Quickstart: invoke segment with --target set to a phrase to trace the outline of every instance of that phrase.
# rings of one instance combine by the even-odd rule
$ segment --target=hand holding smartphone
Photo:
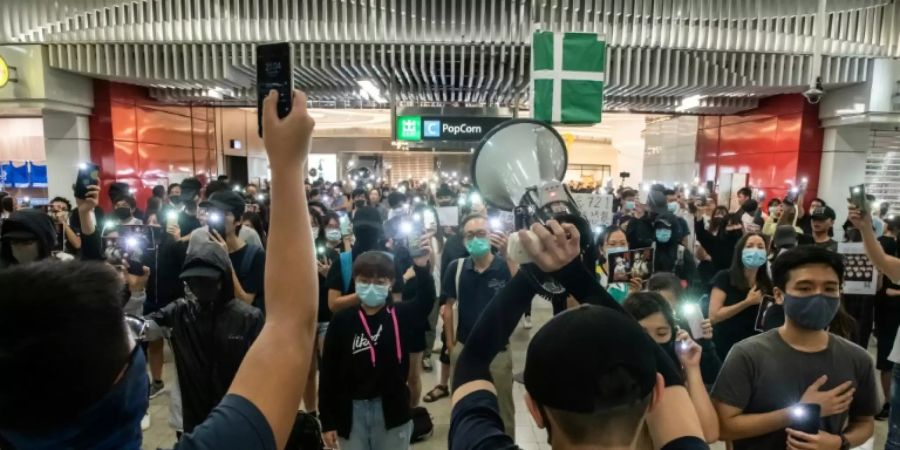
[[[865,184],[850,187],[850,202],[863,214],[867,214],[871,211],[869,211],[867,198]]]
[[[812,403],[800,403],[790,408],[790,413],[791,419],[790,428],[794,430],[813,435],[819,433],[821,409],[820,405]]]
[[[73,187],[74,195],[77,199],[85,199],[88,191],[88,186],[100,186],[99,171],[99,166],[93,163],[84,163],[79,166],[75,183]]]
[[[682,317],[687,321],[692,339],[698,340],[703,338],[703,330],[702,323],[704,319],[702,312],[699,307],[699,306],[693,303],[685,303],[680,308]]]
[[[293,100],[294,79],[293,74],[294,48],[290,42],[256,45],[257,56],[258,122],[258,136],[263,137],[263,101],[270,91],[274,90],[278,92],[277,112],[279,118],[284,118],[290,113]]]

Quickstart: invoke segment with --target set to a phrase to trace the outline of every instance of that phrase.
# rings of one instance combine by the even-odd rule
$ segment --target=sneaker
[[[145,414],[141,421],[141,429],[142,431],[146,431],[150,428],[151,424],[151,419],[149,414],[145,412]]]
[[[530,315],[526,315],[523,319],[523,325],[526,330],[528,330],[532,329],[533,325],[532,320]]]
[[[426,358],[423,358],[422,366],[424,371],[429,373],[433,371],[433,365],[432,361],[430,357]]]
[[[165,392],[165,385],[163,381],[153,381],[150,387],[149,398],[152,399],[156,397]]]
[[[883,406],[882,410],[875,416],[875,420],[882,421],[884,421],[888,419],[890,414],[890,404],[886,402]]]

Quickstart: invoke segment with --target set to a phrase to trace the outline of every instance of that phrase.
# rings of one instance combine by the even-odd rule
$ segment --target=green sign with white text
[[[421,116],[399,116],[397,119],[397,141],[420,141],[422,138],[422,123]]]

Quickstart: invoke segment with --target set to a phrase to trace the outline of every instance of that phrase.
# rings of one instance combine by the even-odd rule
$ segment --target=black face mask
[[[170,202],[175,205],[180,205],[182,202],[181,196],[179,195],[170,195],[169,198]]]
[[[132,215],[132,213],[129,207],[119,207],[114,209],[114,213],[118,219],[124,221],[130,219]]]
[[[728,232],[727,230],[727,235],[730,237],[741,237],[743,234],[743,230],[729,230]]]
[[[221,284],[219,279],[211,278],[195,277],[197,278],[189,278],[186,283],[191,292],[197,299],[200,304],[206,306],[214,304],[220,296],[220,292]]]
[[[354,203],[354,208],[361,208],[367,205],[365,200],[356,200]]]

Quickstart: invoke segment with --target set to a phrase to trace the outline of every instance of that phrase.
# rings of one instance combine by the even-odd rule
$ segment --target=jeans
[[[380,398],[369,400],[353,400],[353,414],[351,431],[349,439],[339,438],[339,446],[341,450],[401,450],[409,448],[412,430],[412,420],[401,426],[390,429],[385,429],[385,425],[382,407],[382,402]]]
[[[890,415],[888,425],[888,434],[885,447],[885,450],[900,450],[900,364],[894,364],[892,371],[892,378],[890,398]]]

